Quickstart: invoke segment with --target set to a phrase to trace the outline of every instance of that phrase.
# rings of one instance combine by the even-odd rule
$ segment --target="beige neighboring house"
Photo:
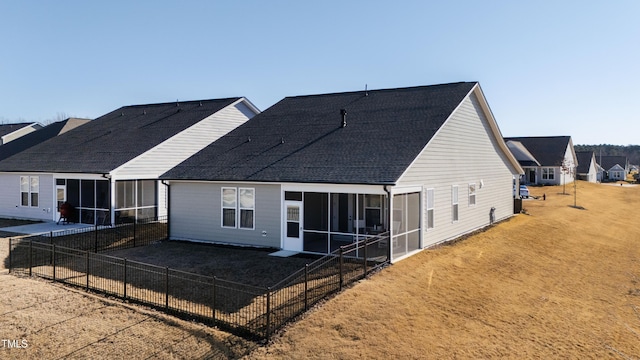
[[[0,145],[3,145],[30,133],[42,128],[41,124],[33,122],[35,123],[24,123],[4,124],[0,125]]]

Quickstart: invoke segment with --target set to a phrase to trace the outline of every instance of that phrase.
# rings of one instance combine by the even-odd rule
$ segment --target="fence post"
[[[213,324],[215,327],[216,319],[216,281],[217,277],[215,275],[213,278],[212,301],[212,314]]]
[[[53,245],[52,255],[53,269],[53,280],[55,283],[56,279],[56,247],[54,243]]]
[[[32,244],[33,240],[31,238],[29,241],[29,275],[31,278],[32,274]]]
[[[368,259],[367,254],[367,250],[368,246],[367,242],[367,238],[365,236],[364,241],[364,248],[363,252],[364,262],[364,272],[363,277],[364,279],[367,275],[367,263]]]
[[[127,298],[127,260],[128,259],[124,258],[124,271],[123,282],[124,286],[123,287],[123,297],[125,301]]]
[[[270,305],[271,299],[271,287],[267,287],[267,296],[266,305],[267,309],[266,330],[266,338],[268,342],[270,340],[271,330],[271,303]]]
[[[169,267],[166,267],[165,280],[165,287],[166,291],[165,302],[165,309],[168,309],[169,303]]]
[[[304,308],[306,312],[308,309],[308,271],[309,263],[305,264],[305,274],[304,293]]]
[[[95,241],[94,252],[97,253],[98,253],[98,234],[97,223],[94,227]]]
[[[50,231],[50,238],[49,245],[53,246],[53,240],[52,231]],[[52,257],[50,260],[50,263],[53,263],[54,259]]]
[[[86,259],[86,289],[88,292],[89,288],[89,272],[90,274],[89,265],[89,251],[88,249],[85,253]]]
[[[339,252],[339,288],[341,292],[343,285],[343,247],[340,247]]]

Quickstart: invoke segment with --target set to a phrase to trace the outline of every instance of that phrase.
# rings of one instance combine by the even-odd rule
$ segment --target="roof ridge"
[[[427,85],[422,85],[406,87],[371,89],[355,90],[351,91],[337,92],[318,94],[299,95],[293,96],[288,96],[284,98],[287,99],[304,98],[311,97],[334,96],[341,95],[355,95],[363,93],[377,93],[384,92],[401,91],[422,90],[428,88],[433,88],[447,86],[470,84],[478,84],[478,81],[470,81],[466,82],[462,81],[461,82],[443,83],[439,84]]]

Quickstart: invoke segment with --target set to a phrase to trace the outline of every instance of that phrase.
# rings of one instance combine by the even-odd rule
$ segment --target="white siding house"
[[[0,162],[0,200],[0,216],[6,217],[57,221],[60,216],[58,209],[61,203],[68,202],[78,209],[74,221],[93,224],[110,224],[166,216],[168,208],[167,197],[167,185],[158,180],[159,176],[260,112],[245,98],[223,99],[141,105],[125,106],[88,123],[27,149]],[[31,201],[31,192],[38,190],[38,200]],[[37,188],[25,183],[25,179],[38,184]]]
[[[553,136],[551,137],[527,137],[505,138],[507,145],[513,154],[518,160],[525,173],[519,181],[524,184],[549,185],[563,185],[574,181],[578,162],[571,138],[570,136]]]
[[[512,192],[513,180],[523,173],[517,161],[508,150],[479,85],[475,83],[457,83],[421,87],[293,97],[287,98],[240,126],[160,177],[170,183],[170,239],[266,247],[293,251],[323,254],[372,235],[388,234],[390,260],[397,261],[431,245],[449,240],[513,215],[514,205]]]

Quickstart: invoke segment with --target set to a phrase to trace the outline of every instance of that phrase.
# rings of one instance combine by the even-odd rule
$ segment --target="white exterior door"
[[[56,221],[60,219],[60,205],[66,201],[67,199],[66,189],[66,185],[56,185]]]
[[[303,233],[302,229],[303,223],[302,201],[296,201],[286,200],[284,203],[283,224],[284,234],[283,249],[293,251],[303,251]]]

